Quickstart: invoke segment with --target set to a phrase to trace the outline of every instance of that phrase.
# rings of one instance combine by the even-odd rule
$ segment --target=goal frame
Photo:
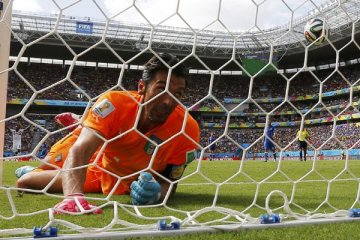
[[[0,22],[0,72],[2,72],[0,75],[0,119],[2,120],[6,118],[7,89],[8,87],[8,71],[3,72],[3,70],[8,69],[9,65],[10,46],[11,30],[11,21],[12,5],[12,1],[8,0],[3,0],[3,4],[4,8],[0,13],[0,17],[3,21]],[[2,158],[3,154],[5,139],[5,122],[0,121],[0,157],[1,155],[0,162],[0,186],[2,186],[3,170],[3,162]]]
[[[248,219],[243,215],[244,221],[237,224],[217,225],[199,225],[181,228],[182,229],[177,231],[173,230],[168,231],[150,230],[146,230],[119,232],[115,232],[111,230],[100,233],[84,233],[80,231],[75,235],[63,235],[61,232],[61,239],[89,239],[96,238],[96,239],[117,237],[118,238],[138,237],[153,236],[169,236],[199,233],[212,233],[228,231],[239,231],[247,229],[274,228],[290,227],[299,225],[322,224],[338,222],[347,222],[360,220],[360,218],[350,218],[346,216],[346,212],[342,211],[340,215],[329,215],[327,219],[311,219],[311,221],[307,221],[305,216],[301,216],[298,220],[276,224],[255,224],[255,217],[248,222],[244,222]],[[0,19],[5,19],[0,22],[0,40],[1,44],[0,49],[0,110],[0,116],[1,120],[6,119],[6,100],[8,81],[10,47],[11,31],[11,13],[13,0],[3,0],[4,4],[4,9],[1,13],[3,14]],[[0,136],[2,139],[0,142],[0,153],[3,154],[5,129],[5,124],[2,120],[0,123]],[[47,226],[54,222],[69,226],[77,230],[75,226],[70,223],[64,221],[52,219],[50,213],[50,220]],[[0,188],[2,185],[3,161],[0,157]],[[234,216],[237,212],[230,209],[222,210],[230,215]],[[21,229],[22,232],[29,233],[29,229]],[[134,207],[135,211],[141,216],[141,213]],[[156,225],[152,225],[152,229],[156,229]],[[285,203],[283,207],[289,207]],[[1,72],[4,69],[8,70]]]

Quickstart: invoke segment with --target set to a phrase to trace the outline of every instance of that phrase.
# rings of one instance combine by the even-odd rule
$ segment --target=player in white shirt
[[[13,141],[13,145],[12,150],[15,156],[16,156],[21,152],[22,146],[22,135],[26,129],[30,128],[28,127],[24,129],[20,129],[18,126],[16,129],[10,129],[11,133],[12,133]]]

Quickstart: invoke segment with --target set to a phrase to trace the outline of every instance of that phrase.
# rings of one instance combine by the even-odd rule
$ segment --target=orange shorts
[[[55,143],[51,148],[45,159],[48,163],[54,165],[54,167],[48,165],[44,165],[40,168],[44,170],[56,169],[55,165],[62,169],[64,163],[67,158],[70,149],[77,139],[77,135],[69,134],[62,139]],[[84,193],[102,193],[101,182],[101,170],[95,167],[88,167],[87,170],[86,178],[84,186]],[[94,161],[97,155],[97,151],[91,159],[90,163]],[[98,160],[101,162],[101,159]]]
[[[69,134],[54,144],[46,156],[45,159],[48,163],[54,165],[54,167],[53,167],[49,165],[41,168],[45,169],[43,170],[52,169],[56,169],[55,165],[56,166],[60,167],[61,169],[63,165],[65,160],[67,159],[68,153],[70,149],[77,139],[77,136],[70,134]]]
[[[100,170],[98,169],[94,170],[94,168],[90,167],[89,166],[87,170],[86,179],[84,185],[84,192],[87,193],[102,193],[101,180],[101,176],[102,174]]]

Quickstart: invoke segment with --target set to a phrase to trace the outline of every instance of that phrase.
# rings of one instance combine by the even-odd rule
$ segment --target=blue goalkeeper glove
[[[152,173],[145,172],[141,172],[139,177],[137,181],[133,181],[130,187],[131,189],[130,195],[132,200],[133,205],[148,205],[152,204],[157,203],[160,198],[161,194],[161,186],[154,178],[151,174]]]
[[[19,178],[28,173],[34,170],[35,168],[36,167],[28,166],[24,166],[17,168],[15,171],[15,175],[18,179]]]

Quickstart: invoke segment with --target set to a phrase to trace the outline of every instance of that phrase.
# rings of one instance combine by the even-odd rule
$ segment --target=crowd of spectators
[[[343,110],[340,108],[344,107],[350,103],[348,96],[343,97],[335,99],[333,98],[324,98],[323,100],[323,104],[319,103],[317,102],[319,101],[290,101],[292,105],[286,102],[284,104],[278,103],[259,103],[262,109],[263,109],[267,112],[269,112],[276,108],[276,112],[287,111],[306,111],[310,109],[314,106],[316,105],[316,108],[327,108],[336,107],[336,110]],[[243,110],[243,112],[248,113],[252,113],[261,112],[261,110],[254,104],[249,104],[247,108]],[[353,103],[358,102],[358,96],[354,96],[353,99]],[[281,104],[280,108],[277,106]]]
[[[250,152],[257,153],[263,152],[264,132],[264,128],[243,128],[233,129],[229,128],[226,135],[224,129],[214,128],[201,128],[201,146],[206,148],[209,144],[208,140],[211,134],[217,138],[216,143],[217,147],[214,153],[234,152],[238,149],[238,145],[246,146],[251,145]],[[334,128],[333,124],[327,125],[306,126],[311,137],[310,142],[314,148],[320,148],[323,150],[342,149],[351,147],[360,148],[360,146],[355,146],[358,139],[356,136],[360,136],[360,123],[346,123],[342,124],[337,124]],[[30,124],[20,117],[6,122],[5,141],[5,150],[11,151],[12,147],[12,137],[10,129],[26,129],[22,136],[22,152],[31,152],[36,145],[32,141],[35,134],[39,133],[38,139],[45,137],[46,133],[35,125]],[[287,151],[298,151],[298,144],[296,140],[296,133],[299,129],[298,125],[297,127],[276,127],[274,140],[279,147]],[[28,118],[39,126],[44,128],[51,132],[58,130],[62,127],[54,121],[53,116],[34,115]],[[50,146],[67,134],[69,130],[64,130],[52,135],[46,139],[46,143]],[[36,121],[41,118],[41,122]]]
[[[311,136],[309,142],[312,146],[309,145],[309,150],[324,150],[347,149],[351,147],[356,148],[360,148],[360,144],[356,144],[360,135],[360,123],[346,123],[344,124],[339,124],[334,127],[333,125],[327,125],[307,126],[307,130]],[[223,129],[213,129],[209,128],[201,130],[201,146],[205,147],[209,145],[208,140],[211,134],[217,138],[216,142],[217,146],[215,153],[231,152],[234,153],[238,149],[238,145],[245,146],[252,146],[248,149],[253,153],[260,153],[264,151],[264,128],[255,128],[229,129],[226,135]],[[277,150],[283,149],[285,151],[298,151],[298,142],[296,139],[296,134],[299,129],[299,125],[298,127],[276,127],[274,141],[278,145]]]
[[[16,71],[9,71],[9,81],[8,98],[30,98],[34,92],[32,86],[36,91],[40,91],[37,97],[38,99],[71,100],[87,99],[82,95],[79,96],[79,89],[72,85],[72,81],[87,94],[92,98],[111,88],[120,85],[127,90],[136,90],[138,81],[141,77],[141,71],[137,70],[125,70],[122,75],[120,69],[110,68],[105,68],[85,67],[75,66],[68,78],[69,66],[30,63],[31,65],[23,64],[19,64]],[[332,70],[321,70],[313,72],[303,72],[293,76],[286,76],[288,80],[281,75],[267,75],[254,78],[250,96],[254,99],[285,97],[287,81],[289,81],[288,97],[296,97],[308,95],[318,95],[320,91],[320,82],[323,82],[322,92],[334,91],[347,88],[356,81],[360,75],[360,70],[352,66],[340,69],[341,74]],[[213,79],[208,74],[189,74],[188,89],[186,96],[182,100],[183,104],[188,107],[192,106],[207,96],[211,99],[216,99],[224,105],[224,98],[231,98],[246,99],[249,95],[250,78],[245,76],[237,75],[214,75]],[[205,106],[209,102],[204,102]],[[49,88],[52,84],[56,84]]]
[[[224,75],[190,74],[188,80],[188,91],[181,101],[186,107],[193,107],[189,110],[200,110],[205,107],[209,111],[224,111],[229,106],[225,104],[224,98],[246,99],[250,96],[253,99],[285,97],[287,85],[289,97],[298,97],[308,95],[314,95],[318,97],[320,90],[320,83],[323,83],[322,92],[334,91],[346,88],[355,83],[360,75],[360,71],[357,66],[341,67],[339,71],[329,70],[323,70],[284,75],[261,76],[251,79],[245,76],[236,75]],[[109,89],[116,89],[137,90],[137,84],[141,76],[141,70],[126,70],[121,73],[121,69],[77,66],[69,73],[69,66],[33,63],[29,64],[20,63],[16,70],[9,71],[8,99],[17,98],[29,99],[38,90],[36,99],[86,101],[99,95]],[[359,105],[348,107],[350,93],[339,96],[322,98],[321,105],[317,99],[302,101],[291,101],[294,107],[288,103],[282,104],[275,112],[302,110],[308,110],[317,104],[321,111],[313,110],[306,119],[326,117],[340,113],[345,114],[359,113]],[[263,129],[229,129],[228,134],[219,139],[217,152],[234,151],[237,147],[235,143],[242,144],[250,144],[257,141],[253,146],[253,152],[261,151]],[[322,148],[338,148],[351,146],[356,138],[352,136],[359,136],[359,126],[354,124],[339,124],[336,129],[337,137],[326,144]],[[330,125],[308,127],[312,136],[312,143],[316,148],[322,145],[331,135]],[[23,135],[23,150],[28,152],[32,150],[35,132],[41,139],[47,133],[32,125]],[[30,123],[18,118],[6,122],[5,143],[5,150],[11,149],[12,143],[10,129],[18,127],[24,128]],[[295,136],[297,128],[277,128],[277,135],[282,137],[277,139],[279,146],[284,147],[288,145]],[[51,132],[59,128],[53,120],[53,116],[42,116],[32,117],[46,121],[44,127]],[[296,121],[301,120],[301,114],[288,113],[275,116],[276,121]],[[206,142],[210,133],[221,136],[224,130],[202,128],[202,146],[206,146]],[[245,108],[240,109],[240,113],[258,113],[263,111],[252,102],[248,101]],[[278,106],[281,102],[260,102],[256,102],[265,112],[269,112]],[[204,118],[197,119],[202,127],[207,122],[224,124],[226,116],[208,119]],[[242,122],[257,122],[260,118],[234,116],[231,121]],[[67,132],[64,131],[49,137],[49,146]],[[360,91],[354,91],[351,101],[358,104]],[[289,150],[297,150],[297,144],[289,144]],[[251,91],[248,86],[252,86]]]
[[[59,100],[80,101],[87,101],[87,97],[79,90],[81,89],[91,98],[98,96],[103,92],[118,85],[123,87],[127,90],[137,90],[137,80],[140,79],[141,73],[140,71],[131,70],[126,70],[121,81],[119,81],[120,69],[106,68],[76,67],[72,70],[69,78],[66,78],[69,70],[68,66],[44,64],[34,64],[33,62],[30,66],[25,64],[20,64],[17,69],[17,72],[13,71],[9,71],[8,92],[7,99],[16,98],[28,99],[34,94],[34,90],[39,92],[35,99]],[[77,87],[73,86],[71,82],[75,83]]]

